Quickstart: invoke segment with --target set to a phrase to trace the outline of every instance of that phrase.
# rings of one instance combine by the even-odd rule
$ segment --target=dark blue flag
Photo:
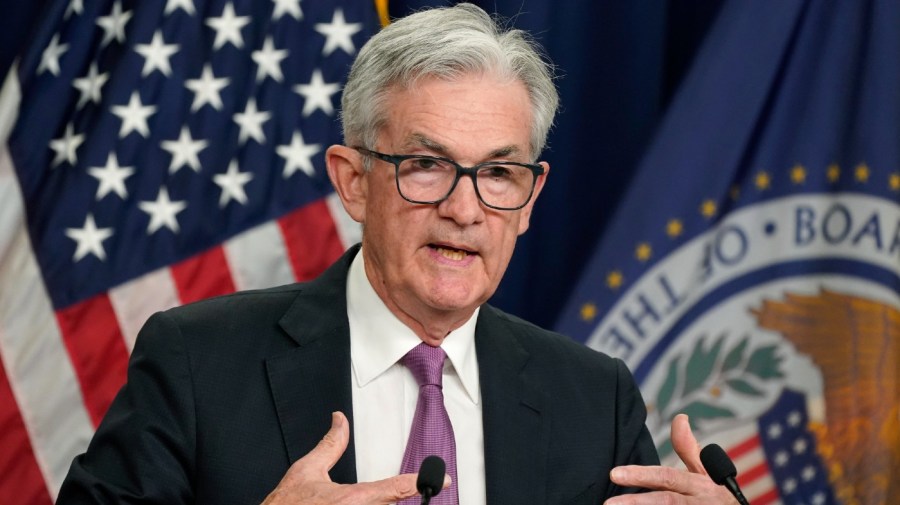
[[[677,412],[688,412],[701,440],[724,444],[737,462],[739,481],[753,504],[900,503],[900,271],[900,29],[900,4],[889,1],[827,2],[793,0],[782,2],[730,2],[721,12],[558,325],[559,330],[599,350],[622,358],[636,374],[649,408],[648,424],[664,459],[672,458],[668,423]]]
[[[127,358],[139,327],[152,312],[213,295],[311,278],[331,263],[358,234],[333,195],[324,166],[324,149],[342,140],[336,113],[344,80],[358,49],[378,27],[378,14],[372,0],[52,0],[33,40],[6,78],[0,103],[0,423],[4,428],[0,468],[0,503],[51,503],[74,455],[82,451],[124,377]]]

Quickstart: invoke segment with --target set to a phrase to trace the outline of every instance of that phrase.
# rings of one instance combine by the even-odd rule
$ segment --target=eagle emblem
[[[836,496],[847,505],[900,503],[900,363],[900,311],[882,302],[821,289],[818,295],[786,294],[783,301],[765,300],[759,308],[752,311],[761,327],[781,334],[820,368],[824,383],[824,422],[812,422],[808,429],[815,434],[819,453],[828,468],[829,478]]]

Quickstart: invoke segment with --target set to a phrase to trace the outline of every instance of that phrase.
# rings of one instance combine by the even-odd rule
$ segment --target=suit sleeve
[[[180,504],[193,502],[192,483],[196,442],[196,427],[190,362],[180,330],[168,314],[159,313],[150,318],[140,333],[130,359],[126,385],[120,390],[94,436],[86,452],[75,458],[63,483],[57,501],[58,505],[131,503],[150,504]]]
[[[617,417],[616,422],[617,438],[617,448],[615,462],[615,466],[628,465],[659,465],[659,457],[651,436],[646,426],[647,411],[643,399],[630,371],[620,359],[616,359],[617,383]],[[634,488],[624,488],[611,483],[608,497],[642,491]]]

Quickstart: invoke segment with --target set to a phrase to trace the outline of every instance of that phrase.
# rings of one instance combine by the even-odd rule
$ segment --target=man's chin
[[[429,290],[429,295],[424,298],[432,309],[439,312],[444,312],[451,313],[455,312],[462,313],[471,313],[489,298],[489,296],[477,296],[476,290],[470,286],[450,285],[451,286],[443,285],[443,286]]]

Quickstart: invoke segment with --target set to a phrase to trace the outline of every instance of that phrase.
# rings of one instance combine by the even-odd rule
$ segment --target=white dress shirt
[[[391,313],[373,289],[365,273],[363,255],[361,250],[351,264],[347,284],[347,297],[351,344],[353,423],[357,476],[360,483],[391,477],[399,473],[418,398],[418,386],[411,372],[398,362],[406,353],[421,342],[420,338]],[[443,390],[445,405],[454,430],[457,454],[457,472],[460,504],[481,505],[486,504],[485,487],[482,413],[478,367],[474,343],[474,332],[478,309],[465,324],[448,335],[441,346],[447,355],[443,371]]]

